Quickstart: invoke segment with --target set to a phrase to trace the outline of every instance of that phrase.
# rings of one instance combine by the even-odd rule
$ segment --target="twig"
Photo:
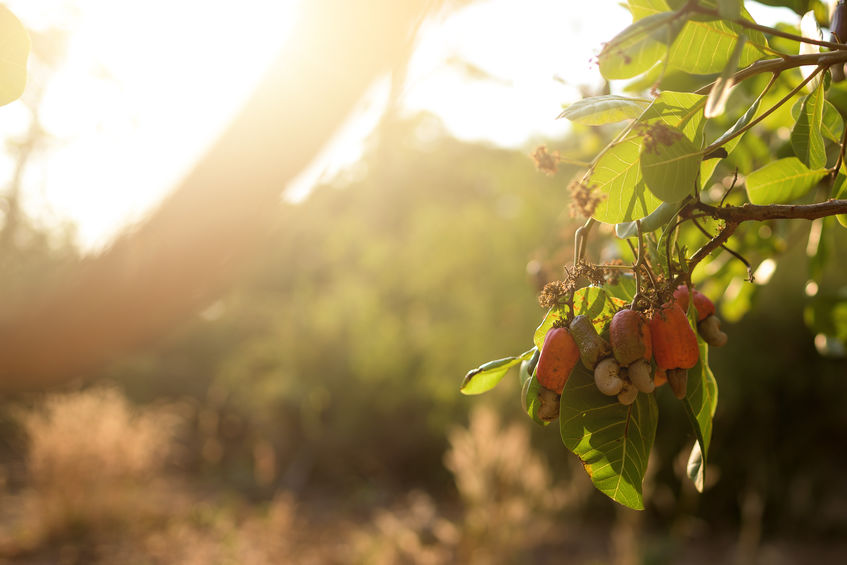
[[[724,244],[721,244],[721,248],[726,251],[745,265],[748,272],[748,279],[751,283],[753,279],[752,267],[750,263],[739,253],[733,250]],[[707,238],[712,239],[713,237],[697,220],[692,218],[694,224]]]
[[[722,207],[726,199],[735,186],[738,178],[738,170],[736,167],[734,174],[733,180],[730,187],[727,190],[720,201],[717,207]]]
[[[732,78],[734,85],[755,75],[767,72],[778,74],[790,69],[805,66],[827,67],[837,64],[847,62],[847,51],[839,51],[794,55],[786,55],[781,58],[760,60],[736,72]],[[702,95],[708,94],[714,86],[714,82],[699,88],[695,93]]]
[[[593,218],[589,218],[583,226],[577,229],[575,233],[574,252],[574,258],[573,262],[574,266],[578,265],[581,261],[584,254],[585,247],[584,243],[591,229],[596,222]]]
[[[770,108],[761,115],[731,135],[719,141],[721,143],[714,143],[703,150],[703,153],[708,153],[721,145],[725,144],[732,139],[744,133],[762,121],[791,98],[822,71],[826,67],[818,66],[812,73],[786,95]],[[845,59],[847,61],[847,51],[844,51]]]
[[[732,206],[716,207],[700,202],[692,202],[685,212],[699,211],[713,218],[723,220],[729,223],[740,223],[746,221],[763,221],[783,219],[803,219],[812,220],[834,215],[847,213],[847,199],[832,199],[827,201],[813,204],[797,205],[761,205],[745,204],[741,206]]]
[[[698,264],[713,251],[724,244],[735,231],[739,224],[728,222],[722,231],[701,247],[688,261],[688,273],[691,273]],[[674,286],[682,282],[688,282],[684,280],[684,274],[679,274],[674,281]]]

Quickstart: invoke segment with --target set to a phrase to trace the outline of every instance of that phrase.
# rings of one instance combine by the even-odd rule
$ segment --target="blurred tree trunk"
[[[100,256],[88,258],[57,276],[46,291],[0,309],[0,388],[6,392],[44,389],[83,375],[122,351],[155,338],[180,319],[202,307],[225,288],[237,270],[273,226],[282,190],[312,159],[339,126],[374,79],[399,63],[406,54],[411,34],[430,6],[426,0],[350,2],[343,0],[312,0],[302,3],[299,21],[295,25],[290,39],[241,114],[172,195],[143,225],[128,233]]]

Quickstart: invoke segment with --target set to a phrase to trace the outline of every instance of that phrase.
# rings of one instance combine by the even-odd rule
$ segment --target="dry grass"
[[[155,499],[167,457],[173,453],[174,435],[179,421],[174,412],[166,408],[138,408],[131,406],[119,391],[109,388],[100,388],[83,392],[50,397],[38,408],[22,413],[20,418],[29,440],[28,463],[30,490],[27,495],[31,513],[30,518],[40,536],[59,537],[109,529],[123,525],[127,520],[137,521]]]
[[[463,505],[460,519],[451,521],[441,514],[430,497],[422,493],[412,493],[399,509],[378,512],[371,528],[360,535],[357,545],[361,561],[369,564],[412,563],[423,565],[442,563],[508,563],[521,561],[521,553],[547,536],[558,513],[567,507],[574,509],[584,501],[584,493],[591,492],[579,478],[562,485],[554,481],[547,463],[531,446],[527,427],[516,423],[502,428],[499,416],[489,408],[478,408],[472,413],[469,428],[455,428],[449,436],[450,448],[445,456],[445,465],[453,473]]]
[[[349,516],[316,516],[283,493],[264,506],[248,505],[216,494],[204,499],[187,483],[167,474],[165,465],[173,451],[179,419],[169,408],[134,407],[115,389],[103,388],[49,398],[39,407],[22,413],[20,419],[29,439],[29,486],[22,494],[4,496],[21,509],[12,525],[7,518],[0,522],[0,563],[4,554],[18,563],[120,563],[128,565],[207,564],[271,565],[279,563],[362,563],[371,564],[516,563],[546,537],[562,509],[577,509],[590,489],[580,482],[581,472],[565,482],[554,480],[546,462],[530,445],[528,427],[517,424],[503,426],[497,413],[482,407],[472,414],[469,427],[452,430],[444,463],[454,475],[461,503],[460,510],[446,512],[426,493],[412,490],[396,508],[378,510],[367,527],[352,524]]]

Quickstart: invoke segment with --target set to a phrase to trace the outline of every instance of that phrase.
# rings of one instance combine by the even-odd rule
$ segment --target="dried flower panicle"
[[[557,171],[560,158],[558,151],[548,152],[546,146],[542,145],[536,148],[531,155],[537,169],[542,172],[550,176],[554,175]]]
[[[595,192],[593,188],[579,181],[574,181],[568,187],[571,193],[572,200],[570,205],[571,217],[582,216],[587,218],[593,215],[597,207],[602,201],[605,196]]]
[[[550,308],[561,303],[562,299],[568,295],[574,288],[571,282],[556,280],[545,285],[540,294],[538,300],[539,304],[544,308]]]

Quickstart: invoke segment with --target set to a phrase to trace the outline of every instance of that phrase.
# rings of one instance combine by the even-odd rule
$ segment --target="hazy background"
[[[230,289],[163,336],[63,390],[5,399],[0,409],[0,557],[10,563],[709,563],[717,560],[741,563],[840,563],[847,554],[847,486],[840,476],[847,461],[847,364],[819,357],[803,320],[804,272],[780,268],[746,317],[727,328],[731,344],[711,356],[720,389],[706,494],[698,495],[683,474],[693,438],[683,412],[667,390],[658,391],[661,414],[643,514],[621,509],[593,489],[575,456],[565,450],[555,429],[535,427],[521,412],[516,374],[483,398],[458,395],[462,375],[482,362],[525,350],[542,315],[535,294],[570,258],[574,228],[565,189],[575,169],[564,167],[552,178],[537,172],[528,154],[541,142],[578,161],[592,158],[610,132],[577,130],[554,120],[562,104],[601,88],[588,59],[630,19],[613,1],[593,2],[584,10],[569,2],[477,2],[458,5],[426,24],[400,90],[387,79],[376,85],[332,145],[281,198],[274,228]],[[281,44],[296,3],[151,2],[140,13],[119,2],[7,2],[34,35],[32,77],[25,98],[0,110],[7,148],[0,155],[4,202],[1,291],[8,298],[54,277],[64,266],[104,249],[128,222],[140,222],[220,134]],[[802,242],[778,260],[787,264],[803,259]]]

